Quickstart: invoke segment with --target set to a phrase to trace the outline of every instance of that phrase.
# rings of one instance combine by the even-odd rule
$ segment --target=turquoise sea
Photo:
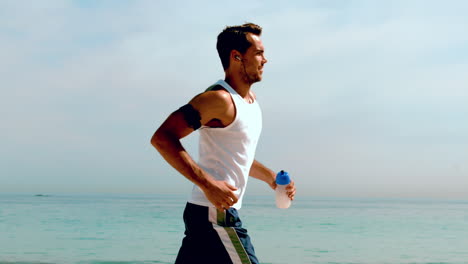
[[[288,210],[275,209],[273,197],[247,196],[240,214],[245,226],[249,231],[260,262],[274,264],[333,263],[468,263],[468,201],[397,199],[338,199],[310,197],[299,197]],[[55,194],[45,195],[23,194],[0,194],[0,263],[19,264],[41,263],[118,264],[173,263],[183,236],[182,212],[186,201],[185,196],[141,195],[75,195]]]

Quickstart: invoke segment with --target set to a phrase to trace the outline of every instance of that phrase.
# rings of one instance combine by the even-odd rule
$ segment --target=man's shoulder
[[[219,85],[213,85],[195,97],[193,101],[197,103],[199,105],[201,104],[206,106],[217,107],[225,107],[233,103],[232,102],[232,101],[230,93],[223,88],[223,86]]]
[[[206,89],[205,92],[212,91],[214,91],[225,90],[225,89],[222,85],[218,84],[215,84],[211,86]]]
[[[204,92],[199,95],[205,96],[204,97],[208,100],[212,100],[216,101],[227,102],[229,103],[231,101],[230,97],[231,97],[229,92],[222,85],[218,83],[216,83],[207,88]]]

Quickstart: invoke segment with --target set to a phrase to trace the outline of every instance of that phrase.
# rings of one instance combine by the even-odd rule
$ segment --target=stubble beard
[[[244,81],[250,85],[255,84],[253,83],[259,82],[262,80],[262,76],[261,75],[257,73],[253,73],[249,74],[246,70],[246,69],[244,64],[241,70],[241,74]]]

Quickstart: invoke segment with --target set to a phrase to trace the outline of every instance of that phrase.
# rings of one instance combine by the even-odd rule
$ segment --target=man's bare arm
[[[194,118],[186,115],[188,114],[179,109],[170,115],[157,130],[151,139],[151,143],[159,152],[168,163],[189,180],[201,188],[209,200],[219,209],[228,208],[239,200],[233,192],[236,188],[223,181],[217,181],[210,175],[200,168],[181,144],[180,140],[194,131],[194,127],[190,124],[190,120]],[[225,117],[219,115],[219,112],[226,112],[223,108],[223,95],[219,92],[208,92],[195,97],[189,102],[190,106],[199,113],[201,124],[205,124],[215,118],[227,121]]]
[[[174,111],[156,131],[151,139],[151,143],[159,152],[166,161],[179,172],[195,184],[201,187],[208,187],[209,176],[204,174],[182,145],[180,139],[195,131],[187,125],[184,118],[183,113],[179,111]]]
[[[262,164],[256,160],[254,160],[249,173],[250,176],[263,181],[267,183],[272,189],[276,189],[277,185],[275,179],[276,181],[276,173]],[[296,191],[294,181],[290,181],[292,182],[287,186],[288,195],[292,201],[294,198]]]
[[[272,189],[276,189],[276,183],[275,181],[276,177],[276,173],[262,164],[256,160],[254,160],[249,173],[250,176],[263,181],[267,183]]]

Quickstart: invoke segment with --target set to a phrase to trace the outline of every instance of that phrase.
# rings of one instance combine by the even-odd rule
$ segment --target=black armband
[[[186,104],[178,109],[183,115],[186,122],[187,122],[188,126],[194,129],[195,130],[199,129],[201,126],[201,118],[200,114],[192,105],[188,104]]]

